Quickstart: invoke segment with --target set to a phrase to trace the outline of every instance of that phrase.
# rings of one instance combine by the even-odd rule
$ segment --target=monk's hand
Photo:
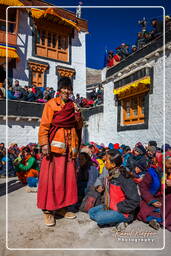
[[[167,187],[171,187],[171,180],[170,179],[166,179],[166,183]]]
[[[76,103],[74,102],[73,101],[75,111],[78,112],[80,112],[80,110]]]
[[[49,155],[50,151],[49,149],[49,145],[43,145],[42,148],[42,154],[46,156]]]
[[[161,202],[157,201],[158,202],[154,202],[152,205],[157,208],[161,207],[162,203],[161,205]]]

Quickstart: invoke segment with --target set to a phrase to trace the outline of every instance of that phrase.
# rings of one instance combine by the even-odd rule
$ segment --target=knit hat
[[[119,143],[115,143],[114,145],[114,149],[119,149]]]
[[[143,145],[137,145],[139,146],[135,146],[134,150],[135,150],[141,154],[142,155],[146,154],[146,151]]]
[[[163,153],[164,150],[164,148],[166,153],[170,148],[171,150],[171,146],[169,144],[165,144],[164,146],[163,144],[161,148]]]
[[[147,167],[147,163],[145,159],[141,159],[136,163],[135,167],[139,167],[138,168],[142,170],[140,171],[146,171]]]
[[[125,146],[124,151],[126,152],[132,149],[128,146]]]
[[[155,141],[149,141],[148,144],[149,146],[153,146],[157,147],[157,142]]]
[[[109,149],[114,149],[114,145],[111,143],[109,143],[108,146]]]

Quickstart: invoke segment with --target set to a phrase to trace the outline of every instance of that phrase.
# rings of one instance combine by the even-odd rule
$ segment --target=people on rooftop
[[[111,67],[117,65],[120,61],[124,60],[131,54],[132,54],[141,49],[153,40],[161,36],[163,32],[163,21],[160,20],[155,18],[151,21],[152,30],[151,31],[147,31],[147,22],[145,18],[137,22],[141,25],[141,32],[140,30],[137,34],[137,39],[135,44],[133,44],[130,50],[129,47],[126,43],[122,43],[120,46],[115,49],[116,50],[116,54],[115,55],[115,51],[111,50],[108,51],[107,56],[107,61],[106,65],[107,67]],[[166,32],[170,27],[171,29],[171,18],[168,14],[165,18],[166,23]]]

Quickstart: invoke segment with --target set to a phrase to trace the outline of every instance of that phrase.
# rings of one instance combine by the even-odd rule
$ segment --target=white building
[[[81,96],[86,97],[86,36],[88,29],[88,25],[87,21],[77,17],[75,13],[61,8],[53,8],[53,6],[41,0],[0,0],[0,6],[1,10],[0,15],[0,86],[2,89],[6,76],[6,71],[8,66],[8,79],[13,83],[18,79],[21,86],[25,86],[34,85],[41,88],[52,87],[57,91],[57,84],[60,77],[71,77],[73,84],[74,94],[79,93]],[[21,146],[33,142],[37,143],[38,130],[40,118],[42,113],[43,105],[35,103],[26,102],[8,101],[8,121],[7,132],[9,144],[15,142]],[[0,142],[6,142],[6,119],[5,121],[6,107],[5,100],[0,99]],[[8,6],[8,56],[8,65],[6,64],[6,10]],[[47,6],[45,8],[39,7],[34,8],[34,6]],[[18,6],[17,8],[12,6]],[[32,8],[26,6],[32,6]]]
[[[13,81],[17,79],[22,86],[27,85],[35,85],[39,87],[52,87],[57,91],[57,83],[60,77],[65,76],[72,78],[73,82],[74,93],[80,93],[81,96],[86,97],[86,50],[85,46],[86,42],[86,35],[88,28],[87,21],[76,17],[75,13],[59,8],[55,8],[42,1],[35,1],[1,0],[0,29],[0,65],[5,69],[5,61],[6,51],[4,51],[4,45],[6,42],[5,33],[6,21],[5,12],[8,5],[11,5],[12,1],[16,5],[21,6],[21,8],[8,7],[9,32],[8,35],[9,57],[9,79]],[[38,9],[34,8],[25,8],[25,6],[30,6],[38,5],[47,7],[45,8]]]
[[[171,88],[170,84],[171,78],[171,32],[170,30],[166,32],[165,38],[166,42],[164,56],[163,40],[163,36],[151,42],[143,48],[132,54],[126,59],[122,61],[117,65],[107,70],[106,75],[106,79],[102,82],[104,89],[104,106],[91,110],[87,110],[85,114],[86,124],[84,131],[84,141],[93,141],[97,143],[103,143],[106,145],[111,142],[133,146],[139,141],[145,144],[150,140],[156,140],[160,147],[164,142],[164,131],[166,143],[171,143],[171,124],[170,120],[171,114],[171,104],[170,100],[171,92]]]

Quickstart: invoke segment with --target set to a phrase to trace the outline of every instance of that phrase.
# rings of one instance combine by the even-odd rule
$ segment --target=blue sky
[[[163,8],[143,8],[138,8],[84,8],[82,11],[82,18],[88,20],[89,33],[86,37],[86,61],[87,67],[95,68],[98,69],[103,68],[104,63],[104,59],[105,49],[109,50],[113,50],[117,47],[123,42],[129,44],[130,46],[136,42],[137,34],[141,29],[140,25],[138,24],[138,20],[141,20],[144,16],[148,22],[148,30],[151,30],[150,21],[154,18],[162,19],[163,13]],[[83,6],[164,6],[166,13],[171,15],[171,0],[107,0],[83,0]],[[79,1],[73,0],[47,0],[45,1],[58,6],[77,6]],[[75,11],[75,9],[71,9],[69,10]],[[70,8],[64,7],[68,10]]]

